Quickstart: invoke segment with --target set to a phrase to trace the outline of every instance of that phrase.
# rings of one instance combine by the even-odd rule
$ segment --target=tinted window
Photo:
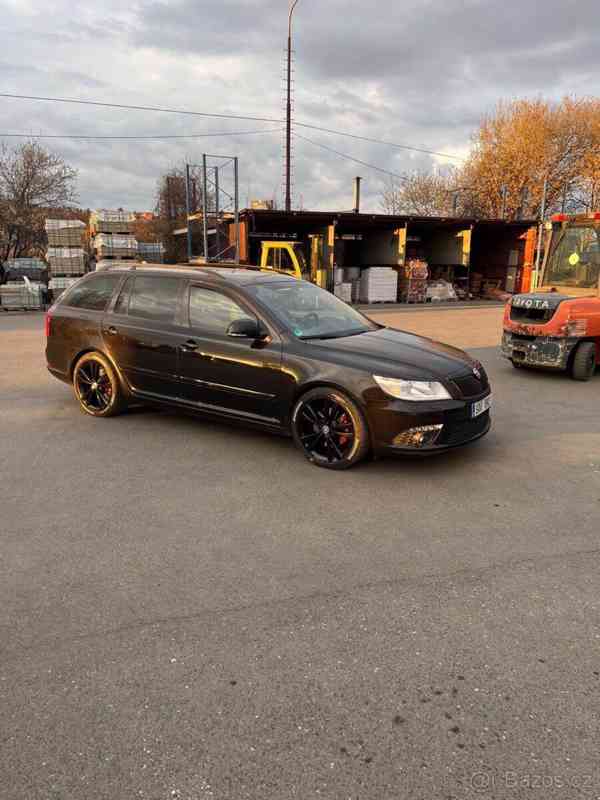
[[[130,294],[128,311],[129,315],[168,322],[174,320],[176,314],[181,281],[176,278],[145,276],[135,276]]]
[[[109,275],[95,276],[85,280],[71,289],[63,302],[67,306],[101,311],[106,308],[112,296],[113,292],[120,280],[121,275]]]
[[[222,293],[213,290],[190,286],[189,311],[190,323],[192,327],[211,333],[225,335],[230,323],[237,319],[244,318],[256,319],[234,301]]]
[[[127,314],[131,289],[133,284],[133,278],[128,278],[123,285],[120,292],[114,307],[114,313],[119,314]]]

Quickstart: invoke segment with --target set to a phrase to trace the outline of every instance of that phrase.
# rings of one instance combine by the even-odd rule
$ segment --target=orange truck
[[[516,368],[536,367],[567,371],[576,380],[589,381],[600,362],[600,211],[585,215],[556,214],[548,225],[549,233],[539,287],[534,292],[514,295],[506,305],[503,324],[502,352]]]

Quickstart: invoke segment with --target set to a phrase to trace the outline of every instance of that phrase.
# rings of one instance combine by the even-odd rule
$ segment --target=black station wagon
[[[109,417],[124,409],[129,401],[165,404],[219,418],[245,422],[275,432],[291,434],[297,446],[312,463],[332,469],[348,468],[370,453],[432,453],[474,441],[489,431],[491,396],[487,375],[480,364],[458,349],[418,336],[379,325],[316,285],[279,274],[240,268],[117,266],[82,277],[49,310],[46,322],[48,370],[58,378],[71,384],[82,410],[93,417]]]

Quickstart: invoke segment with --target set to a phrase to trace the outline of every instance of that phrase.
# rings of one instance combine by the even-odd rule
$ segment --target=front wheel
[[[299,399],[294,408],[292,416],[292,434],[297,447],[302,451],[307,459],[317,466],[339,470],[349,468],[364,458],[369,450],[369,438],[367,426],[362,413],[354,401],[341,392],[327,387],[312,389]]]
[[[83,355],[76,364],[73,373],[73,385],[75,394],[82,410],[89,415],[96,417],[107,417],[116,415],[122,411],[125,403],[117,375],[109,361],[100,353],[94,352]]]
[[[582,381],[586,381],[590,380],[594,373],[596,364],[596,345],[592,342],[581,342],[577,347],[571,366],[571,375],[574,380]]]

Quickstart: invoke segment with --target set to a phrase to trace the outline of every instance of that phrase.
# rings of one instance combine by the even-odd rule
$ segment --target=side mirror
[[[232,322],[227,329],[227,336],[235,338],[246,338],[256,340],[264,337],[264,332],[256,319],[244,318],[240,318]]]

